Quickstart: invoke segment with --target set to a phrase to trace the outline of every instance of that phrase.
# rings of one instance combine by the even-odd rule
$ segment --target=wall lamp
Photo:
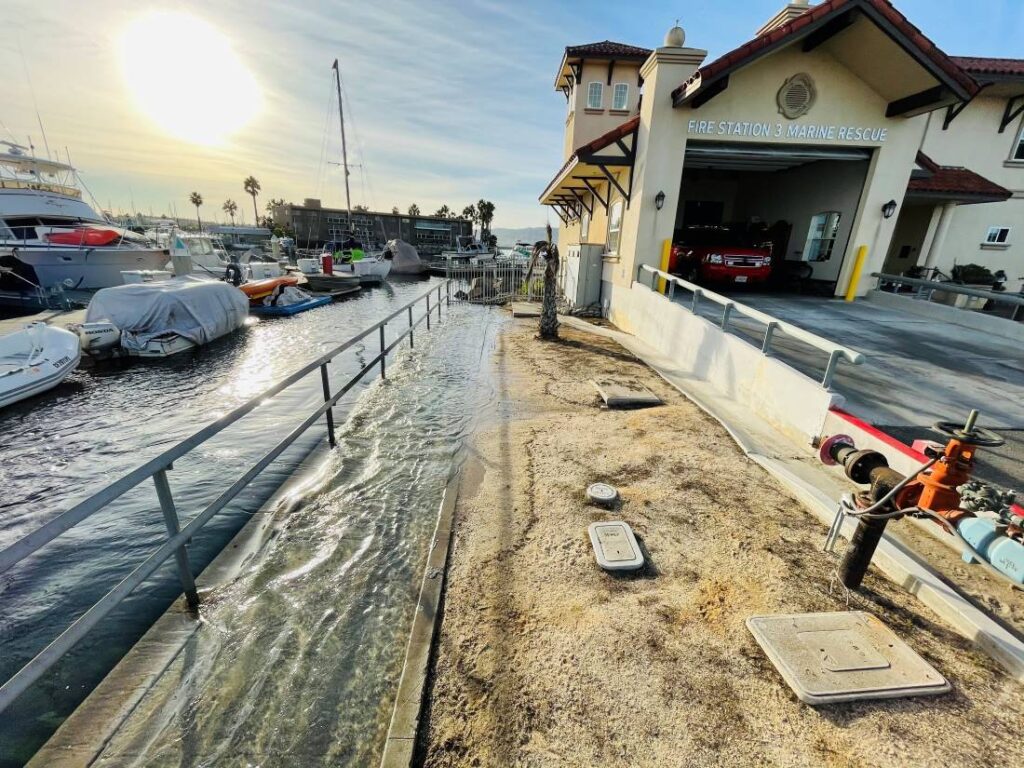
[[[656,209],[660,211],[663,207],[665,200],[666,196],[663,191],[659,191],[655,197],[655,203]]]
[[[882,214],[885,219],[891,218],[895,212],[897,207],[897,204],[895,200],[890,200],[882,206]]]

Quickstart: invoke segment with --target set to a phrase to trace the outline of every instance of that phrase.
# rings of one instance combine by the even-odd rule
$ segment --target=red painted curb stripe
[[[832,407],[830,411],[853,426],[865,432],[905,455],[921,463],[928,460],[924,454],[918,452],[895,438],[853,415],[837,407]]]

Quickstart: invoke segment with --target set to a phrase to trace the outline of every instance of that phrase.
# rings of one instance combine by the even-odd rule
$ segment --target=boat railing
[[[12,702],[85,637],[87,633],[124,600],[173,555],[188,608],[198,610],[199,598],[186,544],[303,433],[326,416],[327,439],[332,448],[336,446],[333,406],[370,372],[379,366],[380,378],[386,378],[386,357],[408,337],[410,349],[415,344],[415,329],[424,321],[429,331],[434,313],[440,321],[442,307],[451,305],[450,281],[445,280],[226,414],[66,510],[0,552],[0,574],[7,571],[146,480],[152,480],[168,537],[139,565],[95,603],[0,687],[0,712],[4,711]],[[319,371],[324,402],[281,439],[213,501],[182,527],[167,475],[177,461],[278,394]],[[379,352],[334,392],[327,364],[360,342],[375,335],[379,337]],[[385,330],[388,324],[401,324],[401,333],[388,344]],[[425,310],[416,318],[414,310],[425,302]]]
[[[645,271],[651,275],[650,288],[658,292],[661,280],[665,283],[665,292],[669,301],[675,301],[676,288],[680,288],[691,293],[690,312],[696,315],[701,302],[706,299],[722,307],[722,316],[718,326],[725,332],[729,331],[730,320],[733,315],[742,315],[765,326],[761,349],[763,356],[771,356],[773,339],[776,332],[780,332],[813,348],[820,350],[829,356],[821,381],[821,386],[826,389],[830,388],[840,360],[845,360],[854,365],[861,365],[866,360],[862,353],[846,347],[728,297],[719,294],[681,278],[648,265],[642,264],[637,269],[637,282],[641,282],[641,276]]]

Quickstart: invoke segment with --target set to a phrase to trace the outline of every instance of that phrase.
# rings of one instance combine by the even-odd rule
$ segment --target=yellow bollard
[[[666,272],[668,271],[672,246],[671,239],[667,239],[663,241],[660,266],[661,271]],[[665,294],[667,287],[667,281],[663,278],[659,278],[658,289],[660,293]]]
[[[868,250],[867,245],[860,245],[857,250],[854,264],[850,279],[844,299],[848,302],[854,301],[864,264],[867,258]]]

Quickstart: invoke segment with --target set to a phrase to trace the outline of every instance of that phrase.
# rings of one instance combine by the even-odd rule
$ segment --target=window
[[[623,204],[623,200],[616,200],[611,205],[609,209],[608,220],[608,232],[606,249],[608,253],[614,254],[618,253],[621,225]]]
[[[584,212],[581,218],[580,231],[580,238],[581,242],[585,242],[589,235],[590,218],[590,214],[585,211]]]
[[[603,84],[599,82],[591,82],[588,87],[587,104],[587,109],[602,109],[603,101]]]
[[[809,262],[819,262],[828,261],[831,257],[837,236],[842,213],[835,211],[825,211],[812,216],[804,251],[804,259]]]
[[[984,245],[1007,245],[1011,227],[993,226],[988,229],[985,239]]]
[[[625,83],[616,83],[613,90],[613,98],[612,109],[617,110],[626,110],[628,103],[628,96],[629,86]]]
[[[1022,123],[1021,129],[1018,135],[1017,140],[1012,157],[1013,160],[1017,160],[1024,161],[1024,123]]]

